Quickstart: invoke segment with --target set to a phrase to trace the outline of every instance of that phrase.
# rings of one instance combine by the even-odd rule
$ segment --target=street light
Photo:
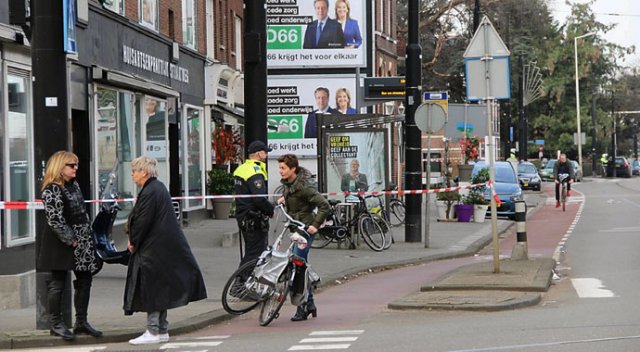
[[[579,166],[581,171],[583,170],[582,159],[582,150],[581,129],[580,110],[579,85],[578,68],[577,45],[577,40],[579,39],[597,34],[595,32],[591,32],[574,38],[574,50],[575,72],[575,80],[576,102],[577,124],[577,136],[578,154],[578,158]]]

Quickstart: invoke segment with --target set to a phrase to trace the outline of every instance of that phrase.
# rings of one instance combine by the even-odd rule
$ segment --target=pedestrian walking
[[[91,224],[82,193],[76,180],[76,173],[79,167],[78,158],[74,153],[66,151],[57,151],[47,161],[41,191],[47,225],[45,226],[39,242],[37,265],[38,271],[50,271],[51,277],[47,284],[47,311],[49,316],[50,334],[60,337],[65,340],[73,340],[76,334],[86,334],[96,337],[102,336],[102,332],[92,327],[87,319],[93,271],[97,269],[95,250],[92,238]],[[72,333],[62,320],[62,297],[71,269],[76,278],[73,282],[74,294],[75,321]]]
[[[279,165],[279,171],[283,188],[283,196],[277,201],[285,204],[288,212],[293,218],[308,225],[307,231],[312,237],[306,238],[308,242],[305,248],[301,249],[296,246],[294,248],[294,255],[301,257],[308,261],[308,255],[314,236],[330,212],[330,207],[327,201],[310,183],[311,173],[304,168],[299,166],[298,158],[292,154],[287,154],[282,156],[278,159]],[[296,313],[290,320],[297,321],[306,320],[310,314],[317,318],[317,309],[314,302],[313,295],[313,288],[309,286],[309,292],[307,301],[298,306]],[[317,213],[313,212],[317,208]]]
[[[128,218],[127,231],[129,239],[128,248],[131,254],[128,266],[123,307],[126,315],[131,315],[135,312],[147,312],[147,330],[140,336],[128,342],[133,345],[150,344],[169,341],[167,310],[186,305],[191,302],[207,298],[203,277],[186,239],[180,227],[173,208],[170,195],[165,185],[157,179],[157,161],[153,158],[142,156],[131,161],[132,178],[134,183],[142,188],[138,194],[135,205]]]
[[[240,266],[247,262],[258,258],[268,245],[269,218],[273,216],[274,206],[267,199],[268,186],[267,188],[268,175],[265,162],[271,149],[263,141],[254,141],[248,145],[248,159],[234,171],[234,189],[236,195],[251,195],[255,197],[236,199],[236,217],[240,231],[245,244],[244,256],[241,254]]]

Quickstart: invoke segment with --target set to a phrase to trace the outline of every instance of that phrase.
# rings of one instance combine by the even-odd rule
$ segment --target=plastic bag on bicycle
[[[261,255],[258,260],[254,269],[254,274],[260,283],[275,287],[279,277],[285,270],[288,264],[288,255],[274,250],[266,250]]]
[[[320,277],[316,271],[312,269],[312,267],[308,265],[301,260],[300,265],[296,264],[296,270],[291,289],[291,303],[297,306],[307,301],[310,287],[316,288],[320,281]]]

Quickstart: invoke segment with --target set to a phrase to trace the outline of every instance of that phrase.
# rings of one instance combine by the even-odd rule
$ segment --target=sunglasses
[[[69,163],[65,164],[65,165],[71,168],[75,168],[77,169],[79,165],[77,164],[79,163]]]

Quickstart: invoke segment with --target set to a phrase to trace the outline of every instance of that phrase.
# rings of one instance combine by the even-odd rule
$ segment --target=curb
[[[448,310],[471,311],[495,311],[510,310],[537,305],[541,301],[542,297],[541,293],[523,292],[508,292],[505,296],[503,291],[483,290],[481,291],[475,291],[475,295],[470,295],[468,291],[448,291],[444,292],[440,291],[422,292],[391,302],[388,306],[389,309],[400,310]],[[487,303],[490,299],[494,302]],[[500,298],[499,294],[503,294]]]

